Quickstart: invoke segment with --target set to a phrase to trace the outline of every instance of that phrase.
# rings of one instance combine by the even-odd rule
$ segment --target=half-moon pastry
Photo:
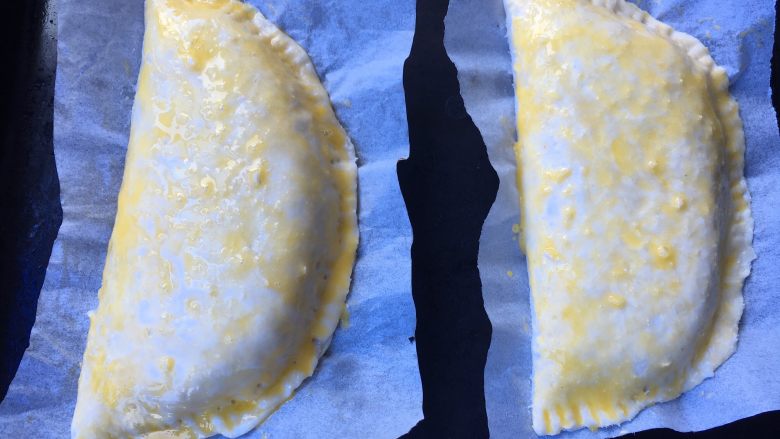
[[[652,403],[673,399],[711,375],[735,351],[738,325],[743,308],[741,290],[752,260],[752,222],[743,170],[744,136],[736,102],[729,96],[727,72],[716,66],[707,49],[694,37],[675,31],[624,0],[505,0],[515,81],[518,139],[515,147],[521,203],[522,240],[527,258],[533,306],[533,427],[538,434],[554,434],[564,429],[606,426],[627,420]]]
[[[80,379],[72,430],[73,438],[193,438],[221,434],[234,438],[260,424],[313,372],[337,325],[348,293],[358,237],[356,223],[356,167],[353,147],[336,118],[327,95],[303,49],[249,5],[235,0],[147,0],[143,57],[132,117],[132,125],[116,220],[109,245],[97,310],[93,313]]]

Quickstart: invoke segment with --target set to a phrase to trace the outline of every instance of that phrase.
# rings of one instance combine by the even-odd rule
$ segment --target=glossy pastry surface
[[[522,243],[527,256],[534,314],[533,355],[533,425],[538,434],[554,434],[566,429],[612,425],[632,418],[645,406],[674,398],[709,377],[735,350],[738,324],[743,308],[741,289],[754,255],[751,246],[752,222],[743,171],[744,137],[736,103],[728,93],[728,78],[699,41],[662,23],[625,1],[573,0],[505,0],[513,61],[517,112],[518,141],[515,146],[521,202]]]
[[[253,6],[234,0],[147,0],[143,57],[132,118],[132,126],[115,224],[108,250],[97,311],[93,312],[72,426],[73,438],[175,437],[190,438],[222,434],[232,438],[245,433],[267,418],[314,370],[338,323],[349,287],[357,242],[356,207],[356,167],[353,147],[336,118],[327,95],[303,49],[264,18]]]

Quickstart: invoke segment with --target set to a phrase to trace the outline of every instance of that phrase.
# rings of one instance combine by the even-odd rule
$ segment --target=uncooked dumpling
[[[234,438],[260,424],[312,373],[340,318],[348,291],[357,241],[356,216],[356,167],[352,145],[336,119],[327,96],[305,52],[252,7],[236,0],[147,0],[143,58],[132,118],[131,133],[115,225],[109,246],[97,311],[93,313],[79,384],[78,399],[72,425],[73,438],[175,437],[190,438],[222,434]]]
[[[624,422],[652,403],[673,399],[711,375],[735,351],[738,324],[743,308],[741,289],[754,255],[751,248],[752,222],[743,170],[744,138],[737,105],[729,95],[727,73],[713,62],[706,48],[695,38],[672,30],[636,7],[621,0],[506,0],[517,102],[518,142],[515,146],[521,199],[523,242],[527,258],[534,313],[532,424],[538,434],[554,434],[564,429],[604,426]]]

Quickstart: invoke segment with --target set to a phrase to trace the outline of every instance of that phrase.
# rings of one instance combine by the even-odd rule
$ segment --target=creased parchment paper
[[[407,339],[414,334],[415,316],[410,289],[410,259],[411,232],[395,173],[395,162],[409,153],[401,68],[410,48],[414,26],[414,1],[316,0],[252,0],[261,11],[307,50],[359,155],[359,210],[360,244],[348,304],[349,326],[337,329],[331,346],[311,379],[259,429],[245,436],[253,438],[394,438],[406,432],[421,418],[421,391],[415,348]],[[106,249],[114,219],[129,132],[130,115],[140,61],[143,29],[143,0],[58,0],[58,66],[55,97],[54,146],[61,186],[64,220],[55,244],[40,298],[30,344],[8,394],[0,406],[0,438],[67,438],[76,397],[77,381],[88,328],[87,311],[96,308]]]
[[[646,409],[630,422],[593,433],[586,429],[561,435],[567,437],[611,436],[657,427],[667,427],[682,431],[703,430],[766,411],[780,409],[780,238],[780,141],[770,97],[769,78],[774,29],[774,0],[648,0],[633,2],[678,30],[695,35],[709,48],[716,62],[727,69],[732,85],[731,90],[740,105],[747,141],[746,172],[755,223],[754,248],[758,256],[744,290],[746,308],[740,324],[737,352],[717,370],[714,376],[675,400]],[[516,138],[511,63],[506,34],[505,14],[501,0],[452,0],[446,22],[445,45],[457,67],[466,108],[483,134],[491,161],[500,178],[499,194],[482,230],[479,260],[486,308],[493,326],[493,335],[485,373],[487,410],[491,437],[500,439],[535,437],[531,425],[531,315],[526,264],[511,227],[520,221],[512,146]]]

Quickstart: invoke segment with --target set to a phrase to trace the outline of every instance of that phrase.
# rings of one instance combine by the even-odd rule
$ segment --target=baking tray
[[[415,232],[413,256],[413,293],[418,304],[416,341],[423,381],[425,418],[405,437],[483,437],[488,433],[482,385],[484,359],[490,340],[490,326],[482,306],[474,240],[495,194],[495,185],[479,134],[465,110],[453,68],[443,54],[443,19],[447,0],[418,0],[418,19],[414,48],[403,72],[412,149],[410,159],[399,165],[399,178]],[[56,5],[54,0],[10,0],[0,5],[0,46],[6,67],[0,70],[0,270],[0,401],[4,396],[28,343],[46,267],[62,216],[52,142],[53,99],[56,68]],[[665,429],[649,430],[628,436],[642,438],[665,437],[780,437],[780,411],[765,413],[699,433],[680,433]],[[458,240],[443,248],[436,229],[457,231]],[[429,158],[443,155],[442,146],[446,145],[448,160],[444,169]],[[772,89],[778,91],[778,76],[773,58]],[[425,306],[434,297],[446,306]],[[463,173],[471,175],[464,195]],[[430,105],[430,96],[435,96],[443,105]],[[780,100],[775,92],[772,100],[776,109]],[[443,211],[453,220],[442,221]],[[446,374],[437,373],[445,367],[452,371]]]

